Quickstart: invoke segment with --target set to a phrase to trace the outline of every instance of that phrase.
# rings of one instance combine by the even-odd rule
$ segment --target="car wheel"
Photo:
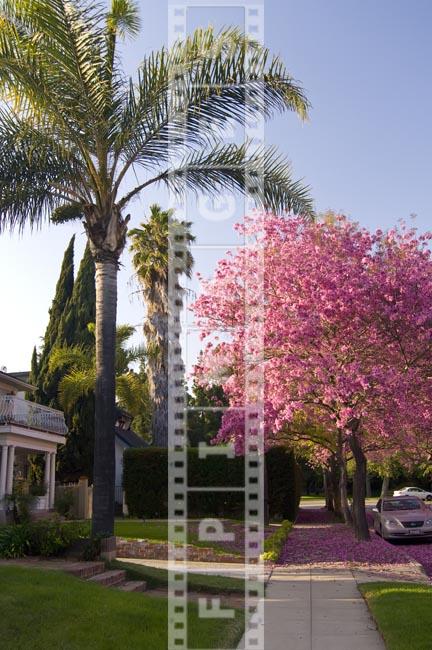
[[[425,500],[428,501],[432,501],[432,495],[427,495],[429,496],[426,496]]]

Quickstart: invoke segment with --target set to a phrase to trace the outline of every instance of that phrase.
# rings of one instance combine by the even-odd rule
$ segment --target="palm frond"
[[[268,49],[233,29],[216,34],[212,28],[197,30],[193,35],[177,43],[169,50],[164,49],[146,58],[141,67],[137,84],[131,83],[128,94],[124,99],[125,106],[123,116],[119,123],[118,135],[114,146],[128,165],[133,162],[148,167],[154,165],[155,159],[167,160],[169,146],[171,153],[176,146],[203,146],[216,135],[220,136],[227,124],[236,122],[242,124],[249,118],[259,114],[269,118],[276,112],[291,110],[297,113],[302,119],[306,118],[309,104],[302,88],[291,76],[278,56],[271,57]]]
[[[127,340],[131,338],[135,332],[135,327],[129,324],[122,324],[117,326],[116,331],[116,345],[122,347]]]
[[[135,228],[128,233],[131,242],[130,250],[133,254],[132,261],[138,277],[139,282],[146,296],[150,302],[167,300],[161,296],[167,293],[168,271],[168,258],[169,234],[175,240],[177,249],[183,253],[183,272],[190,278],[194,262],[190,249],[190,245],[195,239],[191,232],[192,222],[175,220],[173,210],[162,210],[158,204],[150,205],[150,215],[148,221],[141,223],[139,228]]]
[[[63,408],[67,411],[71,411],[80,398],[87,396],[94,390],[96,379],[96,374],[94,368],[90,369],[80,369],[74,368],[59,381],[59,400]]]
[[[134,417],[143,413],[149,405],[148,389],[141,376],[133,372],[128,372],[121,375],[116,378],[116,391],[117,401],[120,407],[124,409]]]
[[[64,346],[54,348],[50,355],[49,364],[49,368],[51,372],[67,368],[72,368],[77,371],[87,372],[94,369],[94,356],[86,349],[80,346]]]
[[[139,11],[138,4],[131,0],[112,0],[110,9],[107,18],[108,29],[124,39],[128,35],[134,37],[139,34],[141,22],[139,16]]]
[[[31,124],[20,119],[7,110],[0,110],[0,148],[2,152],[0,159],[0,231],[7,225],[12,227],[17,225],[21,228],[26,221],[33,225],[51,214],[54,209],[70,201],[72,197],[80,196],[83,185],[80,181],[83,171],[80,159],[69,150],[64,149],[60,143],[55,141],[50,134],[34,128]]]
[[[309,194],[309,188],[292,179],[291,165],[288,160],[273,147],[262,147],[253,151],[249,143],[241,145],[230,144],[217,146],[211,151],[197,151],[190,154],[174,169],[168,169],[144,183],[143,187],[156,182],[164,182],[172,192],[179,193],[188,190],[196,194],[200,192],[206,193],[210,196],[216,196],[222,190],[248,192],[261,207],[277,212],[286,211],[313,217],[313,204]],[[125,196],[125,201],[130,200],[134,193]]]
[[[16,56],[7,59],[0,49],[0,64],[2,71],[8,74],[13,83],[7,85],[20,105],[28,108],[27,101],[33,106],[42,107],[51,114],[51,118],[64,121],[72,112],[75,117],[81,113],[81,118],[88,119],[92,110],[94,120],[102,115],[105,105],[107,88],[103,78],[105,47],[105,28],[103,20],[106,13],[100,4],[81,0],[70,2],[66,0],[31,0],[3,0],[1,9],[4,23],[9,30],[3,30],[4,38],[8,37],[8,52],[12,47]],[[56,119],[55,112],[62,108]]]

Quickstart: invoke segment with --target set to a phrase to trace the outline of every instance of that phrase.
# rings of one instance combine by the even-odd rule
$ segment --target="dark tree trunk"
[[[351,525],[353,520],[348,500],[347,487],[347,475],[346,460],[343,451],[340,457],[340,471],[339,486],[341,509],[342,513],[345,523]]]
[[[331,487],[330,473],[327,468],[323,468],[323,486],[325,498],[325,506],[328,511],[333,512],[334,510],[334,502]]]
[[[366,516],[365,504],[366,486],[367,461],[360,442],[355,432],[349,438],[350,447],[353,453],[356,467],[355,468],[353,483],[353,517],[354,529],[356,537],[359,541],[370,539],[369,529]]]
[[[346,462],[343,439],[342,431],[338,431],[338,440],[337,455],[339,467],[339,484],[338,489],[340,501],[340,507],[341,513],[346,524],[352,525],[352,516],[348,501],[347,486],[347,473]]]
[[[335,453],[330,457],[330,465],[329,463],[330,471],[329,475],[330,483],[330,488],[331,494],[333,501],[333,511],[337,517],[342,517],[341,501],[340,496],[339,482],[340,472],[340,468],[338,460]]]
[[[95,436],[94,459],[93,488],[93,509],[92,530],[93,534],[103,534],[112,535],[114,531],[115,456],[115,356],[116,334],[117,284],[117,262],[113,259],[96,260],[96,374],[95,397]]]
[[[384,476],[382,483],[381,492],[381,498],[387,496],[389,489],[390,476]]]
[[[372,494],[371,487],[371,483],[370,476],[368,472],[366,472],[366,485],[365,483],[366,491],[366,497],[369,498],[370,498]]]
[[[264,483],[264,525],[269,525],[270,521],[269,498],[269,489],[268,476],[267,459],[264,453],[263,461],[264,467],[263,465]]]

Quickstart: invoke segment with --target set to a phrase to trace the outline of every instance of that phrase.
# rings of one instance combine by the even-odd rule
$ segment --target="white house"
[[[26,373],[10,374],[0,371],[0,448],[1,452],[0,469],[0,521],[5,520],[5,495],[11,494],[15,478],[26,479],[28,470],[28,455],[33,454],[43,454],[45,463],[44,468],[44,484],[47,488],[45,496],[39,497],[37,507],[41,510],[49,510],[53,508],[54,504],[56,461],[57,446],[64,443],[67,430],[62,412],[30,401],[25,399],[25,393],[36,390],[22,378]]]
[[[150,446],[140,436],[131,429],[132,417],[124,410],[117,408],[117,416],[115,432],[115,494],[116,508],[119,510],[123,503],[123,458],[125,450],[131,448],[141,448]]]

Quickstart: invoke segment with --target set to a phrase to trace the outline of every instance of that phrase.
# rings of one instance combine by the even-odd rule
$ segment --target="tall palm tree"
[[[51,216],[58,221],[75,218],[84,222],[96,266],[96,362],[93,532],[112,534],[114,523],[114,494],[115,346],[118,261],[125,247],[129,216],[126,211],[132,199],[155,184],[163,184],[174,192],[189,190],[216,194],[223,189],[245,191],[245,169],[249,179],[264,170],[265,182],[256,186],[256,204],[279,211],[283,208],[307,214],[312,210],[307,188],[292,179],[289,164],[273,148],[252,150],[250,144],[223,144],[220,137],[227,123],[245,124],[245,119],[264,113],[267,118],[278,111],[292,110],[304,119],[309,105],[300,86],[295,83],[279,58],[270,56],[268,50],[232,28],[217,34],[211,29],[200,30],[171,47],[146,56],[133,79],[123,72],[117,43],[139,33],[138,3],[133,0],[110,0],[109,10],[98,0],[0,0],[0,200],[0,229],[38,225]]]
[[[177,274],[184,273],[190,278],[193,265],[193,258],[188,245],[195,239],[190,230],[191,223],[173,219],[173,210],[164,211],[157,205],[151,205],[149,219],[138,228],[130,230],[132,259],[142,291],[147,313],[143,331],[147,342],[146,356],[150,395],[153,403],[152,416],[152,436],[153,444],[159,447],[168,447],[168,313],[169,309],[168,292],[168,240],[170,228],[179,243],[180,238],[184,247],[182,270],[178,269]],[[175,307],[179,314],[182,306],[183,287],[176,281],[176,294]]]

